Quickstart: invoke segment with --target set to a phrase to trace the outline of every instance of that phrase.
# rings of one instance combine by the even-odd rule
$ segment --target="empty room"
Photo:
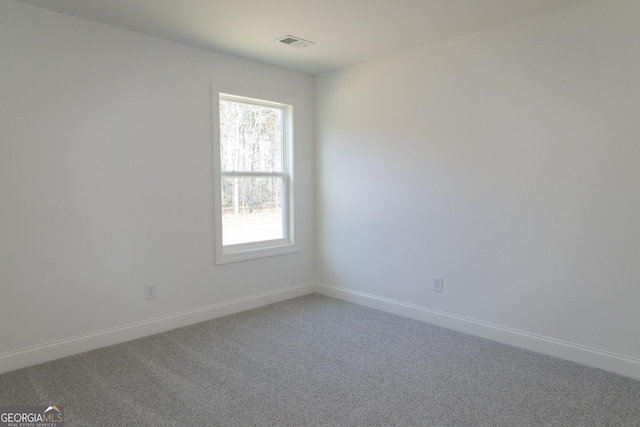
[[[640,426],[640,0],[349,0],[328,2],[279,0],[0,0],[0,426],[39,422],[53,426],[277,426]]]

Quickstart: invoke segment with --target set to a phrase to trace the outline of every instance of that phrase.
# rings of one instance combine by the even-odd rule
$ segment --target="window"
[[[219,153],[218,170],[215,183],[220,192],[216,196],[216,260],[217,264],[298,251],[293,241],[292,166],[292,106],[281,103],[218,93],[219,147],[214,147]]]

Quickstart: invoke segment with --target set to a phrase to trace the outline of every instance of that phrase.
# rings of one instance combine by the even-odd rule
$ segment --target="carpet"
[[[66,426],[490,426],[640,426],[640,381],[454,331],[320,295],[313,294],[0,375],[0,405],[63,405]]]

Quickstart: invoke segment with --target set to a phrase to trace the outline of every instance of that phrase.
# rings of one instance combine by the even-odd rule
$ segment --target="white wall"
[[[317,246],[319,279],[329,284],[438,311],[635,359],[640,358],[640,189],[640,54],[640,2],[629,0],[600,0],[319,76],[316,81]],[[432,292],[432,279],[435,275],[444,277],[444,294]]]
[[[0,355],[100,331],[306,283],[314,279],[313,80],[311,76],[195,48],[10,1],[0,2]],[[296,99],[295,140],[297,190],[297,235],[300,253],[220,266],[214,265],[211,81],[285,95]],[[158,298],[152,302],[144,300],[144,285],[156,281]]]

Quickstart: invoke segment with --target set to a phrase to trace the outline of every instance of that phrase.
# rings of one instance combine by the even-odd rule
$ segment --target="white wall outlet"
[[[146,299],[148,300],[157,298],[156,297],[156,284],[154,283],[150,284],[147,284],[145,288],[146,294]]]
[[[443,278],[434,276],[433,279],[434,292],[443,292]]]

